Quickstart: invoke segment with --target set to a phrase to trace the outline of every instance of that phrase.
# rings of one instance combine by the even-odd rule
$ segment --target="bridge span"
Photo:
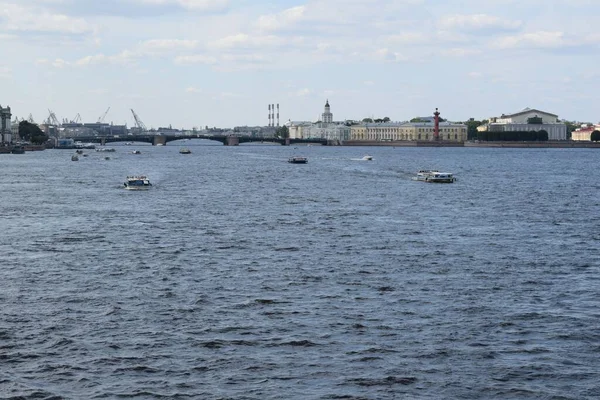
[[[99,143],[103,145],[113,142],[140,142],[149,143],[153,145],[165,145],[169,142],[187,139],[203,139],[221,142],[226,146],[236,146],[243,143],[262,142],[278,143],[282,145],[303,144],[314,144],[329,145],[334,144],[325,139],[316,138],[312,139],[302,139],[264,138],[244,136],[226,135],[203,135],[199,134],[189,135],[177,135],[179,136],[167,135],[137,134],[139,135],[115,136],[84,136],[68,137],[66,138],[89,143]]]

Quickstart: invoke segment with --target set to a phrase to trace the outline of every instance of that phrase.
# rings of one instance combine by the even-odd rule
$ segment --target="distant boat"
[[[368,161],[372,161],[373,159],[373,157],[369,155],[364,155],[366,156],[363,156],[361,160]]]
[[[97,152],[113,152],[117,151],[113,148],[99,148],[94,150]]]
[[[413,178],[414,180],[427,182],[430,183],[452,183],[456,181],[456,179],[452,173],[442,172],[435,170],[420,170],[415,178]]]
[[[14,154],[23,154],[25,153],[25,149],[24,146],[15,146],[11,149],[11,153]]]
[[[134,150],[130,153],[135,154],[141,154],[141,151],[137,150]]]
[[[296,157],[291,157],[288,159],[288,163],[301,164],[305,164],[309,161],[308,160],[306,157],[294,156]]]
[[[71,161],[79,161],[79,158],[76,154],[71,157]]]
[[[191,150],[187,148],[183,148],[179,150],[179,153],[182,154],[191,154]]]
[[[147,176],[141,175],[134,176],[128,176],[126,182],[124,182],[125,189],[132,190],[146,190],[153,186],[152,185],[149,180]]]

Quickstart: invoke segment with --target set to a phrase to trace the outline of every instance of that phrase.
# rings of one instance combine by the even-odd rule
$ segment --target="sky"
[[[85,122],[96,122],[109,109],[104,122],[133,126],[132,108],[149,129],[168,126],[178,128],[268,125],[268,104],[280,104],[280,121],[317,121],[328,99],[335,120],[389,117],[394,122],[432,114],[437,106],[443,118],[454,121],[489,118],[529,107],[547,111],[569,120],[599,122],[600,112],[595,106],[600,84],[600,37],[595,18],[600,14],[599,0],[0,0],[0,106],[11,106],[13,117],[26,118],[31,114],[36,122],[43,122],[52,110],[60,120],[73,120],[78,113]]]

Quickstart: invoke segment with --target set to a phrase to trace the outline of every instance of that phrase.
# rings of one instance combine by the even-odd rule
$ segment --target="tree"
[[[390,118],[386,116],[386,117],[383,118],[383,122],[386,122],[384,123],[390,122]]]
[[[542,129],[543,130],[538,131],[537,134],[537,140],[540,141],[548,141],[548,132]]]
[[[594,142],[596,142],[600,141],[600,131],[596,130],[594,130],[591,134],[590,140]]]
[[[467,121],[463,124],[467,125],[467,140],[472,140],[478,138],[478,133],[477,128],[485,123],[482,121],[477,121],[473,119],[475,118],[472,118]]]
[[[279,138],[285,139],[289,138],[289,129],[288,127],[284,125],[276,129],[275,136]]]
[[[36,124],[31,123],[27,121],[21,121],[19,124],[19,137],[23,140],[31,142],[33,144],[42,144],[46,142],[49,138]]]
[[[373,119],[369,118],[365,118],[361,121],[364,123],[373,123]]]

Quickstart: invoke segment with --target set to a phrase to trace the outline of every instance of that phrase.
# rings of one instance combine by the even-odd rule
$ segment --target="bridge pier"
[[[239,142],[239,138],[234,136],[228,136],[225,145],[228,146],[238,146],[240,141]]]
[[[285,138],[284,146],[289,146],[290,144],[290,140],[289,138]]]
[[[105,146],[106,144],[106,138],[102,138],[100,141],[101,146]]]
[[[159,144],[164,145],[166,145],[166,137],[162,135],[155,135],[153,138],[152,145],[155,146]]]

